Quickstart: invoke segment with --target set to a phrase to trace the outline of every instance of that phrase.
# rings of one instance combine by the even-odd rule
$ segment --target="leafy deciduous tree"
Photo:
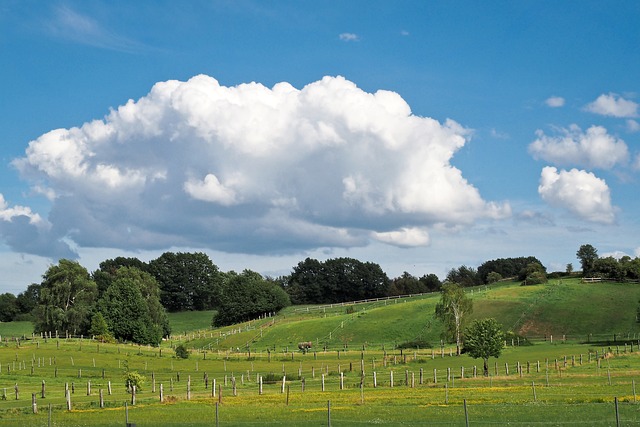
[[[464,349],[465,353],[469,354],[473,358],[483,358],[483,368],[484,376],[488,376],[488,359],[491,357],[499,357],[503,347],[504,341],[502,329],[495,319],[490,318],[486,319],[476,320],[465,330]]]
[[[444,338],[455,341],[456,345],[457,354],[460,354],[462,338],[462,333],[466,316],[472,312],[473,308],[473,302],[464,294],[464,289],[457,284],[446,283],[442,286],[441,295],[441,299],[435,308],[435,316],[444,323]]]
[[[97,286],[90,278],[88,271],[77,262],[64,259],[61,259],[58,264],[50,267],[44,274],[40,290],[40,299],[36,311],[36,322],[35,326],[36,332],[67,331],[73,334],[81,334],[88,331],[90,324],[89,318],[97,293]]]
[[[589,244],[585,244],[580,246],[579,250],[577,251],[576,256],[581,262],[583,276],[589,276],[593,271],[595,262],[598,258],[597,249]]]
[[[222,326],[249,320],[270,312],[275,312],[291,304],[286,292],[279,286],[262,278],[260,274],[246,269],[240,274],[233,272],[227,273],[227,279],[224,285],[217,314],[213,317],[213,326]]]

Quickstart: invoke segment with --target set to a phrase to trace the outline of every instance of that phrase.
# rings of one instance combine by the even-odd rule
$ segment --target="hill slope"
[[[315,348],[356,348],[364,346],[384,346],[392,348],[401,343],[419,340],[426,341],[439,348],[442,325],[433,314],[440,295],[436,294],[363,304],[328,307],[290,307],[270,322],[244,324],[228,329],[231,333],[219,331],[216,339],[200,339],[191,343],[194,347],[229,348],[280,349],[295,349],[300,341],[312,341]],[[606,283],[580,283],[579,279],[571,279],[524,287],[512,282],[467,290],[474,303],[474,310],[469,320],[494,316],[509,331],[531,338],[561,338],[585,340],[590,339],[611,339],[615,333],[619,337],[640,337],[640,324],[636,322],[636,311],[640,297],[640,286],[636,284]]]

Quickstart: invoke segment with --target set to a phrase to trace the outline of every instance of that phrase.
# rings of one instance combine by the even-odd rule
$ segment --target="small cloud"
[[[541,198],[551,206],[560,207],[585,220],[598,223],[611,224],[615,221],[614,209],[611,203],[609,187],[603,179],[598,178],[592,173],[582,170],[573,169],[569,171],[563,170],[559,171],[554,167],[546,167],[542,170],[538,192]]]
[[[400,34],[402,35],[400,36],[408,36],[410,35],[409,31],[405,30],[401,30]]]
[[[536,159],[541,159],[559,165],[575,165],[583,167],[606,169],[610,169],[619,164],[627,164],[629,155],[628,148],[624,141],[609,134],[605,128],[600,126],[592,126],[584,132],[576,125],[572,125],[567,129],[559,129],[560,136],[546,136],[542,130],[536,131],[537,139],[529,145],[528,151]]]
[[[628,131],[632,133],[639,132],[640,130],[640,123],[637,121],[632,119],[628,119],[626,122],[627,128]]]
[[[401,247],[407,247],[428,246],[430,243],[429,233],[425,229],[415,227],[411,228],[401,228],[400,230],[385,232],[374,232],[373,235],[375,239],[388,244]]]
[[[360,38],[357,34],[353,33],[341,33],[339,36],[340,40],[348,42],[354,41],[358,41],[361,39]]]
[[[499,131],[494,128],[493,127],[490,131],[490,133],[491,137],[497,139],[501,139],[505,140],[510,138],[509,134],[505,132]]]
[[[563,107],[565,104],[565,99],[562,97],[556,96],[552,96],[545,100],[545,103],[548,107],[555,108]]]
[[[638,116],[638,104],[632,101],[627,100],[616,94],[611,93],[600,95],[596,100],[586,105],[585,110],[596,114],[621,118],[630,118]]]

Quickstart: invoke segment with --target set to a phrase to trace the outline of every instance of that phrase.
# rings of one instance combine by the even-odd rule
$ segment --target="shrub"
[[[175,347],[175,354],[177,358],[185,359],[189,358],[190,353],[189,352],[185,345],[186,344],[179,344],[179,345]]]
[[[431,348],[433,347],[431,343],[423,339],[416,339],[416,340],[404,342],[397,345],[397,349],[420,349]]]
[[[129,393],[134,385],[137,391],[142,390],[142,386],[147,379],[136,371],[127,371],[124,375],[125,383],[125,387]]]

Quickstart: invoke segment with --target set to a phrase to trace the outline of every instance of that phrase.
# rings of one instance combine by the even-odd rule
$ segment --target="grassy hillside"
[[[256,349],[297,347],[299,341],[312,341],[315,348],[353,348],[371,346],[391,348],[408,341],[424,340],[439,348],[442,325],[433,315],[440,294],[435,293],[430,295],[353,305],[313,306],[290,306],[276,317],[214,330],[210,326],[215,311],[170,313],[169,318],[174,335],[179,336],[191,331],[209,331],[193,337],[188,345],[198,348],[221,349],[250,347]],[[582,283],[577,279],[553,281],[548,284],[524,287],[514,282],[501,283],[467,290],[474,303],[474,311],[469,319],[494,317],[508,330],[532,338],[550,337],[586,340],[591,335],[594,340],[610,339],[614,334],[620,337],[640,337],[640,324],[636,322],[636,312],[640,298],[640,285],[613,283]],[[0,323],[0,336],[31,335],[32,329],[30,322]]]
[[[640,337],[640,325],[636,321],[636,311],[640,297],[640,287],[636,284],[602,283],[582,284],[577,278],[540,285],[523,287],[516,283],[505,283],[469,290],[469,296],[474,300],[474,311],[469,319],[494,317],[508,330],[530,338],[561,338],[585,340],[611,339],[615,333],[619,337]],[[392,348],[401,343],[421,339],[439,348],[442,325],[433,315],[439,294],[351,306],[317,307],[290,307],[274,319],[274,323],[260,325],[248,323],[237,327],[232,335],[225,334],[224,339],[201,339],[191,344],[195,347],[224,348],[244,348],[248,345],[256,349],[296,347],[299,341],[312,341],[315,348],[355,348],[373,346]]]

